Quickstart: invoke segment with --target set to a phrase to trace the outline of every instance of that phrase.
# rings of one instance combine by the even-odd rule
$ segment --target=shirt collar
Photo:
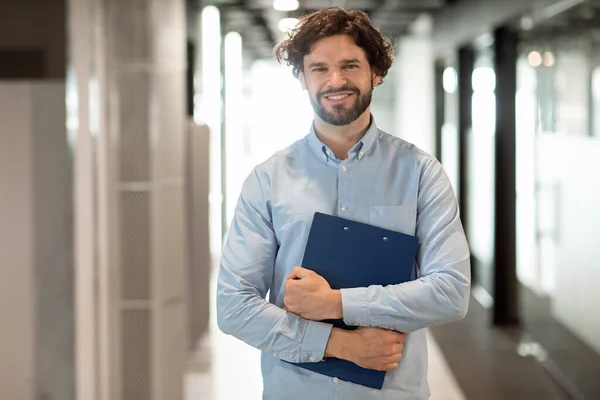
[[[369,127],[359,142],[354,145],[350,150],[348,156],[351,158],[356,155],[360,161],[365,156],[375,141],[379,131],[372,115],[371,116],[371,122]],[[318,138],[313,121],[310,132],[307,136],[309,146],[312,150],[319,158],[323,158],[324,160],[335,159],[333,152]]]

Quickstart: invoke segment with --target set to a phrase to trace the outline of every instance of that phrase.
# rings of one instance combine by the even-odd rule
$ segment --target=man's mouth
[[[337,95],[333,95],[325,96],[326,98],[334,100],[337,100],[350,96],[350,94],[341,94]]]
[[[335,101],[344,99],[352,95],[354,93],[348,92],[344,92],[346,93],[335,93],[322,96],[329,100],[333,100]]]

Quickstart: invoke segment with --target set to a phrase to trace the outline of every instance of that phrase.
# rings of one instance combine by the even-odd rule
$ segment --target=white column
[[[186,234],[184,157],[185,113],[185,60],[186,38],[185,4],[183,0],[100,0],[70,0],[71,59],[77,86],[77,124],[74,128],[75,152],[77,160],[75,197],[78,245],[77,258],[79,400],[111,400],[182,399],[187,323],[185,305]]]
[[[97,400],[97,364],[97,347],[98,327],[96,318],[98,302],[96,295],[96,265],[94,255],[96,239],[95,231],[96,225],[94,214],[95,209],[93,140],[89,128],[89,96],[88,87],[91,71],[91,52],[89,40],[90,0],[70,0],[68,4],[68,28],[70,65],[67,80],[67,128],[73,150],[73,181],[74,231],[75,291],[76,395],[76,399]]]
[[[397,103],[396,121],[398,136],[414,144],[430,154],[435,154],[435,137],[434,64],[430,34],[430,19],[424,16],[416,21],[413,25],[411,34],[400,39],[397,54],[397,88],[396,95]]]

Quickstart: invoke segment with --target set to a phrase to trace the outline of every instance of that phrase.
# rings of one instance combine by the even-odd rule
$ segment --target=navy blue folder
[[[418,243],[417,237],[321,213],[315,213],[310,231],[302,265],[305,268],[313,270],[326,279],[333,289],[364,287],[372,285],[380,285],[384,286],[406,282],[411,280]],[[382,388],[386,372],[363,368],[351,362],[335,358],[328,358],[322,362],[312,363],[295,363],[294,365],[325,375],[379,390]],[[345,329],[356,329],[345,325],[342,320],[329,320],[335,326]]]

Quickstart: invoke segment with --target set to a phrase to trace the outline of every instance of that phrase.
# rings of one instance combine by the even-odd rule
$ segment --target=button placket
[[[350,200],[349,195],[350,174],[347,159],[341,163],[339,168],[338,177],[338,206],[341,213],[346,213],[349,209],[350,204],[349,203]]]

